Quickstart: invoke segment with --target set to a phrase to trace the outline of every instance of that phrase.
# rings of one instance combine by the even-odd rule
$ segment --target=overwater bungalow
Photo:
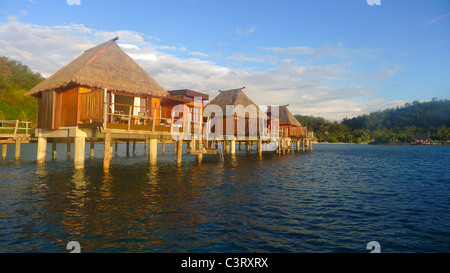
[[[80,128],[94,128],[103,125],[104,129],[150,130],[157,131],[170,131],[171,111],[173,105],[184,103],[193,108],[191,101],[174,98],[118,46],[115,38],[92,48],[86,51],[80,56],[28,92],[27,95],[36,97],[38,101],[37,128],[46,129],[57,129],[76,126]]]
[[[192,131],[202,126],[203,126],[203,109],[204,102],[209,100],[209,95],[196,91],[189,89],[181,89],[177,90],[172,90],[168,91],[170,96],[166,97],[161,100],[161,104],[165,114],[162,116],[169,118],[171,117],[171,112],[173,108],[177,105],[181,104],[185,105],[185,112],[191,115],[192,127]],[[183,116],[180,113],[178,117]]]
[[[294,138],[307,138],[307,128],[302,126],[300,122],[294,117],[288,108],[288,105],[279,106],[279,122],[280,134],[281,134],[287,137]],[[271,121],[271,107],[268,107],[267,114]]]
[[[296,142],[297,150],[300,150],[300,144],[304,152],[306,148],[312,150],[312,146],[313,132],[307,130],[307,128],[302,126],[300,122],[294,117],[288,108],[288,105],[279,106],[279,117],[278,115],[280,138],[280,145],[284,154],[285,149],[292,149],[291,142]],[[270,106],[267,111],[268,119],[271,120],[272,118],[272,110]],[[278,149],[279,153],[282,152]]]
[[[217,123],[222,125],[222,133],[228,137],[237,137],[237,140],[242,140],[253,136],[255,141],[258,134],[259,123],[258,120],[260,117],[267,121],[267,117],[263,110],[250,99],[242,90],[244,88],[237,88],[239,89],[234,89],[222,91],[212,100],[205,107],[205,108],[211,105],[219,106],[222,112],[222,116],[218,118]],[[227,106],[233,106],[235,111],[232,113],[227,113]],[[215,116],[216,112],[212,115]],[[220,128],[216,128],[220,131]]]

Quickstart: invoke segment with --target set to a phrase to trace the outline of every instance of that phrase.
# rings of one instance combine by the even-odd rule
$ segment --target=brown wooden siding
[[[53,93],[54,97],[54,106],[53,123],[53,129],[59,129],[61,121],[61,92],[56,91]]]
[[[77,115],[78,87],[76,87],[61,92],[61,117],[60,126],[73,126],[77,125]]]
[[[97,120],[103,118],[103,99],[104,93],[103,89],[98,91],[88,92],[89,93],[84,92],[80,92],[79,107],[79,114],[80,122],[88,122],[92,118],[94,122]]]
[[[42,92],[42,96],[38,98],[38,128],[47,129],[53,129],[53,119],[54,107],[53,109],[54,103],[54,92],[55,91],[51,90],[50,91],[46,91]]]

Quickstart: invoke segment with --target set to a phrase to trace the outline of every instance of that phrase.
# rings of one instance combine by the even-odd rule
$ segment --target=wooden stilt
[[[133,141],[133,151],[132,152],[134,156],[135,153],[136,145],[136,141]]]
[[[95,143],[92,139],[90,142],[90,158],[93,159],[95,154],[94,147],[95,149]]]
[[[260,159],[262,159],[262,139],[260,138],[258,138],[258,154]]]
[[[118,143],[116,140],[115,145],[115,152],[114,150],[116,157],[118,153]]]
[[[230,142],[225,140],[224,143],[225,149],[225,153],[228,154],[230,153]]]
[[[104,172],[107,173],[109,172],[111,158],[111,148],[110,148],[112,144],[111,133],[107,132],[105,134],[104,145],[104,149],[103,168]],[[117,150],[117,141],[116,143],[116,152]]]
[[[193,136],[189,142],[188,143],[188,147],[189,145],[188,149],[192,151],[195,151],[196,150],[196,146],[194,137]]]
[[[129,142],[127,139],[126,144],[126,155],[128,158],[129,154]]]
[[[108,150],[108,157],[110,162],[112,161],[113,153],[113,141],[114,141],[111,136],[111,139],[109,143]]]
[[[241,150],[241,142],[239,142],[239,150]]]
[[[39,136],[37,146],[38,144],[37,151],[37,162],[38,164],[42,164],[45,163],[46,156],[47,140],[46,138],[42,138],[40,137]]]
[[[145,140],[144,143],[144,155],[147,155],[147,150],[148,140]]]
[[[15,143],[15,159],[16,161],[20,160],[20,154],[21,144],[21,140],[20,138],[16,138]]]
[[[182,149],[183,139],[182,141],[181,139],[177,141],[177,166],[181,166],[182,158]]]
[[[278,141],[278,148],[277,150],[278,156],[281,156],[282,150],[281,151],[282,147],[281,149],[282,145],[282,137],[280,137]]]
[[[5,160],[7,155],[7,145],[8,144],[4,143],[2,145],[2,159]]]
[[[197,162],[200,163],[202,162],[203,155],[204,154],[200,153],[198,154],[197,155]],[[200,138],[198,141],[198,150],[201,150],[202,147],[201,140]]]
[[[157,142],[158,142],[156,138],[152,139],[150,139],[149,144],[149,165],[151,166],[155,166],[157,163]]]
[[[70,140],[67,144],[67,157],[70,157],[71,155],[71,142]]]
[[[173,142],[174,144],[174,154],[178,154],[177,153],[178,142],[174,140]]]
[[[52,142],[52,158],[53,160],[56,159],[56,147],[57,143],[56,142]]]
[[[162,143],[162,154],[165,154],[165,142],[166,142],[163,138]]]
[[[74,168],[77,169],[84,169],[85,155],[85,137],[75,137],[75,143],[74,162]]]
[[[235,154],[235,146],[236,148],[235,140],[231,140],[230,142],[231,142],[230,146],[231,144],[231,155],[234,156]]]
[[[247,140],[245,143],[247,153],[250,153],[250,144]]]

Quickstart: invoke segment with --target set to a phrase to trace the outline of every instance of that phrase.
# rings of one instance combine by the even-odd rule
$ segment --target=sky
[[[403,105],[407,102],[450,98],[450,0],[444,0],[266,0],[172,0],[168,1],[66,0],[0,0],[0,55],[19,60],[36,72],[48,77],[90,48],[119,35],[118,45],[155,79],[165,90],[190,89],[209,94],[212,99],[222,90],[245,87],[244,92],[258,105],[288,105],[293,114],[320,116],[333,121]],[[369,5],[378,1],[380,5]]]

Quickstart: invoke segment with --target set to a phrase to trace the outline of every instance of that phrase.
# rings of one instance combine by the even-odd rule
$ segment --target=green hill
[[[33,72],[27,66],[22,64],[21,61],[16,60],[5,57],[0,57],[0,120],[14,120],[19,118],[23,121],[31,121],[35,122],[36,118],[36,98],[25,96],[23,95],[44,79],[41,74]]]
[[[341,122],[331,122],[321,118],[309,116],[296,115],[295,117],[305,126],[310,130],[314,131],[318,141],[357,143],[369,142],[387,144],[410,143],[414,141],[414,135],[419,133],[430,132],[430,139],[435,142],[450,142],[450,100],[439,100],[435,98],[430,101],[406,103],[404,106],[378,111],[352,118],[346,118]]]

